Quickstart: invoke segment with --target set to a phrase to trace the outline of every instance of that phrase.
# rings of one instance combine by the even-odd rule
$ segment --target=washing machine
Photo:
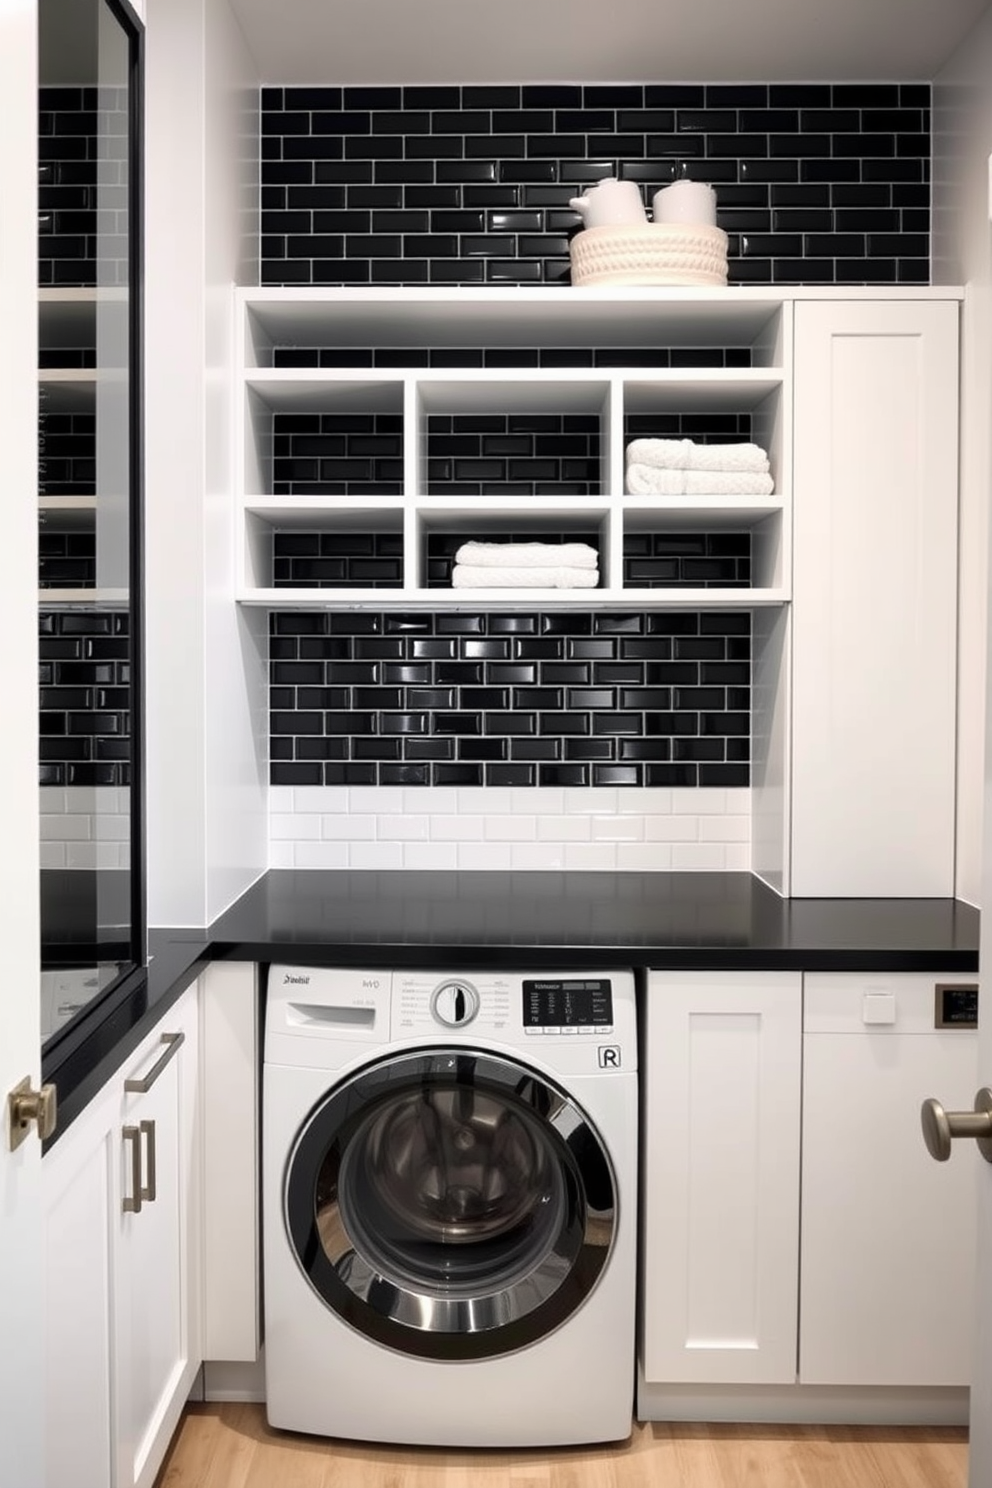
[[[274,1427],[345,1438],[436,1446],[541,1446],[624,1439],[631,1430],[635,1360],[636,1195],[638,1115],[634,977],[630,971],[563,973],[398,971],[271,966],[268,977],[263,1078],[263,1277],[267,1414]]]

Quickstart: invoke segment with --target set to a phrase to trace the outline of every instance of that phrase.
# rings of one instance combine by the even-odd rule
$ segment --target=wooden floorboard
[[[155,1488],[967,1488],[967,1437],[964,1429],[800,1426],[736,1426],[658,1423],[636,1424],[628,1444],[536,1451],[441,1451],[321,1439],[269,1429],[261,1404],[207,1404],[188,1407]]]

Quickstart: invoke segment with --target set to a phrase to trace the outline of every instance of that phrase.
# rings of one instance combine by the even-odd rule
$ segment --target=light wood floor
[[[270,1430],[261,1405],[211,1405],[189,1406],[155,1488],[967,1488],[967,1443],[965,1430],[831,1427],[708,1426],[652,1423],[635,1427],[628,1445],[548,1451],[439,1451],[323,1440]]]

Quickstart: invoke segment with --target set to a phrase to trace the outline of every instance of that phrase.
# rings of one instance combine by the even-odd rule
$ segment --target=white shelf
[[[243,381],[237,600],[269,608],[550,606],[741,609],[787,604],[791,596],[791,501],[786,488],[791,461],[791,303],[768,290],[621,289],[592,291],[356,289],[237,290]],[[599,486],[593,494],[456,494],[457,470],[440,478],[438,466],[459,456],[435,453],[432,418],[511,418],[545,414],[593,416],[599,423],[590,475],[576,484]],[[624,448],[630,438],[646,436],[654,415],[663,438],[673,418],[695,414],[703,438],[708,417],[726,439],[736,413],[769,455],[777,492],[768,498],[650,498],[624,495]],[[388,456],[397,468],[391,495],[352,483],[352,495],[274,495],[280,414],[398,415],[401,450]],[[582,532],[598,546],[602,587],[592,590],[469,590],[426,586],[429,540],[439,535],[526,541],[528,533],[568,539]],[[623,587],[625,536],[668,532],[751,532],[752,588]],[[273,534],[283,532],[396,534],[403,543],[403,587],[273,587]],[[513,349],[572,349],[610,366],[424,368],[423,349]],[[391,364],[404,346],[412,349],[409,366],[290,367],[273,365],[280,349],[340,350],[344,357],[389,350]],[[288,458],[314,461],[313,488],[334,481],[334,457],[306,448]],[[709,348],[713,366],[671,366],[668,351],[679,348]],[[623,352],[657,347],[662,366],[623,365]]]

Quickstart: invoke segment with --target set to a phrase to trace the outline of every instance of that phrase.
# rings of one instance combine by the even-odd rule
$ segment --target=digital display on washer
[[[612,986],[610,979],[532,979],[523,981],[523,1022],[525,1027],[611,1027],[613,1023]]]

